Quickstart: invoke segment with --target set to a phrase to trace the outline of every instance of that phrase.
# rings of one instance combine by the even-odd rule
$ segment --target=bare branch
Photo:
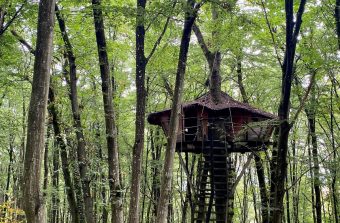
[[[292,127],[297,119],[302,109],[303,109],[308,97],[311,90],[313,86],[315,81],[316,71],[314,71],[313,73],[312,71],[312,76],[311,76],[309,85],[308,86],[304,96],[300,101],[300,105],[291,122],[290,125]]]
[[[169,16],[168,16],[165,24],[162,31],[157,40],[154,44],[152,49],[149,55],[146,59],[146,63],[148,63],[148,62],[155,52],[160,43],[162,39],[163,38],[168,26],[171,17]],[[172,4],[172,8],[173,10],[175,6],[177,2],[178,1],[174,1],[173,6]]]
[[[240,173],[237,177],[235,181],[231,191],[232,191],[231,194],[233,194],[236,189],[237,186],[244,174],[246,170],[249,166],[253,157],[253,153],[251,153],[248,157],[246,162],[243,166],[243,168]]]
[[[197,25],[198,24],[194,23],[193,28],[193,30],[195,34],[199,44],[203,52],[205,57],[209,64],[210,70],[213,66],[213,55],[211,51],[208,48],[207,44],[206,44],[202,33],[200,29]]]
[[[14,21],[19,15],[19,14],[26,4],[27,2],[27,0],[25,0],[23,4],[20,7],[15,13],[13,16],[6,24],[2,29],[0,26],[0,36],[5,32]]]
[[[264,3],[263,0],[261,0],[261,6],[265,17],[266,23],[268,27],[271,37],[275,52],[277,60],[278,60],[278,64],[279,62],[281,69],[283,65],[280,57],[278,53],[278,46],[276,42],[275,37],[273,32],[273,28],[272,28],[269,20],[268,17],[267,11]]]
[[[31,54],[35,55],[35,51],[29,43],[14,30],[11,30],[12,35],[23,45],[28,49]]]

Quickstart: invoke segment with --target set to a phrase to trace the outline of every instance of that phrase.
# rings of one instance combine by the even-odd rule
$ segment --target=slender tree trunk
[[[195,34],[201,48],[208,63],[209,67],[210,74],[209,75],[209,80],[208,82],[210,91],[213,97],[213,101],[217,104],[220,102],[221,82],[220,70],[221,62],[221,54],[219,50],[219,46],[215,43],[218,42],[219,33],[219,30],[215,28],[212,33],[213,41],[215,44],[213,47],[213,51],[210,51],[199,28],[195,23],[193,26],[193,30]],[[218,17],[218,7],[216,3],[212,3],[212,18],[215,23],[219,24]]]
[[[176,78],[176,82],[171,113],[169,129],[169,135],[168,142],[166,147],[166,151],[164,167],[162,177],[161,188],[161,192],[157,208],[157,223],[167,223],[168,210],[170,195],[172,186],[171,185],[174,159],[176,144],[178,124],[182,94],[186,65],[191,33],[193,24],[197,16],[197,10],[195,7],[195,0],[187,0],[187,8],[185,14],[185,18],[183,31],[181,40],[177,71]]]
[[[313,169],[312,158],[310,144],[310,134],[308,137],[308,161],[310,174],[312,179],[314,179],[314,173]],[[316,223],[315,205],[315,191],[313,189],[313,183],[314,183],[313,181],[310,185],[311,189],[311,197],[312,211],[313,223]]]
[[[41,0],[39,6],[36,54],[34,65],[34,70],[31,97],[28,118],[27,139],[25,155],[23,181],[24,209],[28,223],[41,223],[46,222],[46,213],[45,206],[41,189],[41,169],[44,150],[45,130],[45,123],[47,102],[49,85],[51,61],[52,56],[53,42],[54,14],[54,10],[55,0]]]
[[[294,23],[293,14],[293,0],[285,0],[286,22],[286,45],[285,56],[282,71],[282,75],[281,98],[278,113],[280,123],[275,133],[277,137],[273,147],[271,167],[271,177],[270,200],[270,223],[281,223],[283,215],[283,201],[285,189],[285,182],[287,171],[287,163],[288,141],[289,133],[291,126],[289,122],[289,110],[292,79],[293,73],[293,69],[297,37],[300,31],[305,4],[307,0],[301,0],[296,18],[296,22]]]
[[[267,191],[265,181],[265,177],[263,164],[261,159],[259,155],[261,154],[255,154],[255,158],[254,156],[255,161],[256,169],[259,185],[261,201],[261,210],[262,222],[264,223],[268,223],[268,214],[269,210],[268,205],[269,205]]]
[[[293,221],[294,223],[298,223],[299,221],[299,192],[300,188],[298,183],[297,183],[293,186],[292,191],[293,195]],[[292,178],[291,182],[296,182],[297,178],[297,159],[293,159],[292,170],[291,178]],[[295,157],[296,157],[296,144],[295,137],[292,142],[292,156]]]
[[[145,84],[145,73],[147,62],[145,55],[144,49],[145,35],[145,27],[144,27],[146,0],[137,0],[136,32],[136,90],[137,104],[136,102],[135,140],[133,150],[132,173],[131,186],[131,190],[130,192],[131,196],[129,212],[129,223],[139,223],[140,189],[141,170],[142,164],[142,158],[144,147],[144,139],[145,117],[145,103],[146,99]]]
[[[62,36],[66,50],[66,53],[69,65],[69,74],[70,96],[74,125],[76,133],[77,141],[77,154],[79,170],[82,188],[85,207],[85,215],[87,223],[94,223],[93,202],[91,195],[90,182],[88,168],[88,162],[86,151],[86,142],[84,137],[78,100],[77,86],[76,63],[76,59],[73,52],[71,44],[69,40],[64,20],[56,4],[56,14],[59,26]]]
[[[108,60],[106,41],[105,37],[103,17],[102,13],[101,4],[101,0],[92,0],[94,20],[95,29],[101,76],[102,84],[102,91],[104,107],[105,116],[106,136],[108,153],[108,157],[109,173],[108,173],[110,189],[110,198],[112,214],[112,223],[123,223],[123,204],[119,168],[118,150],[117,133],[117,129],[115,121],[115,112],[113,102],[113,98],[112,85],[110,73],[110,68]]]
[[[14,152],[14,137],[12,133],[10,133],[9,136],[9,149],[8,147],[9,163],[7,169],[7,174],[6,185],[4,193],[4,200],[2,200],[2,196],[1,195],[0,200],[1,204],[3,201],[5,204],[9,201],[10,188],[12,175],[13,171],[13,167],[14,157],[13,158]],[[5,206],[3,209],[0,209],[0,219],[6,219],[6,215],[7,211],[6,204]],[[14,182],[13,183],[14,185]]]
[[[131,195],[129,213],[129,223],[138,223],[140,210],[139,211],[140,195],[140,185],[141,175],[142,161],[144,146],[145,111],[146,99],[147,93],[145,87],[145,79],[146,67],[150,59],[153,55],[160,43],[167,29],[170,20],[170,16],[168,16],[165,24],[162,31],[153,46],[150,53],[146,58],[145,53],[145,9],[147,0],[137,0],[136,29],[136,33],[135,37],[136,43],[136,96],[137,100],[136,104],[135,139],[133,150],[132,170],[131,187],[130,193]],[[176,4],[175,0],[171,7],[174,8]]]
[[[6,13],[5,8],[5,4],[1,4],[3,5],[0,5],[0,30],[3,30],[5,17]]]
[[[83,207],[77,207],[77,204],[74,192],[74,188],[69,167],[69,161],[67,151],[67,146],[62,138],[62,134],[60,125],[60,121],[57,110],[55,104],[55,97],[53,88],[51,87],[49,91],[49,104],[48,108],[50,115],[52,119],[52,123],[56,142],[57,146],[60,150],[60,156],[65,185],[65,189],[72,219],[72,223],[77,223],[84,222],[83,211]]]
[[[338,42],[338,48],[340,51],[340,0],[336,0],[335,10],[335,14],[333,15],[335,15],[336,25],[336,30]]]
[[[9,147],[8,151],[9,159],[9,163],[7,169],[7,176],[5,192],[4,202],[6,203],[9,199],[10,188],[10,184],[13,171],[13,165],[14,159],[13,155],[14,151],[14,138],[12,133],[10,133],[9,138]],[[5,210],[4,212],[6,212]]]
[[[287,223],[291,223],[290,207],[290,197],[289,190],[286,190],[286,196],[285,194],[286,202],[286,221]],[[288,176],[286,176],[286,183],[288,186]]]
[[[152,165],[152,189],[151,194],[153,206],[152,204],[152,220],[154,220],[150,222],[155,222],[155,220],[157,213],[157,204],[159,199],[160,193],[160,179],[159,181],[160,175],[160,167],[158,164],[159,160],[160,162],[162,147],[159,142],[155,140],[159,137],[159,130],[156,130],[155,134],[151,129],[150,135],[151,141],[151,152],[153,164]]]
[[[106,179],[103,168],[100,166],[99,165],[98,172],[100,173],[101,187],[100,186],[101,194],[101,198],[103,203],[102,212],[102,223],[107,223],[108,219],[108,214],[106,198],[106,189],[105,185]],[[100,127],[99,123],[97,123],[95,128],[96,130],[96,142],[98,149],[98,157],[100,161],[101,162],[105,162],[103,155],[103,152],[100,140]]]
[[[268,204],[268,198],[265,180],[265,176],[263,164],[262,160],[260,156],[260,152],[254,152],[254,156],[255,164],[258,180],[260,192],[261,202],[261,210],[262,222],[264,223],[268,223],[268,209],[269,211]],[[242,62],[241,56],[237,56],[237,65],[236,63],[237,69],[236,68],[237,74],[237,80],[238,84],[242,97],[244,103],[249,103],[247,94],[243,83]]]
[[[48,152],[49,150],[50,132],[51,125],[50,124],[50,120],[48,120],[47,127],[47,132],[45,141],[44,154],[44,159],[43,170],[44,168],[43,177],[44,175],[43,184],[43,195],[46,199],[47,194],[46,193],[48,185],[48,180],[49,170],[48,166],[49,158]]]
[[[257,201],[257,197],[254,185],[252,174],[251,170],[250,172],[250,184],[252,185],[251,188],[252,196],[253,200],[253,204],[255,215],[255,222],[258,223],[259,223],[261,218],[258,214]]]
[[[52,202],[51,207],[52,205],[52,211],[51,222],[54,223],[58,223],[59,221],[59,209],[60,211],[59,205],[60,201],[59,196],[59,165],[60,167],[59,160],[59,148],[58,148],[56,140],[55,139],[53,155],[53,161],[52,159],[53,164],[52,181],[53,188],[52,197]],[[51,119],[51,121],[53,121],[52,117],[50,117]]]
[[[243,192],[242,207],[241,211],[242,215],[241,221],[242,223],[246,223],[248,218],[248,182],[247,177],[249,177],[245,174],[243,177]]]
[[[333,92],[337,93],[336,92],[336,87],[334,81],[332,81],[331,97],[330,104],[330,116],[331,120],[330,124],[331,138],[333,154],[333,161],[334,163],[337,162],[337,150],[335,144],[334,126],[335,116],[334,118],[333,101]],[[335,220],[336,223],[339,223],[338,204],[338,195],[339,191],[336,186],[337,182],[337,168],[335,164],[332,171],[332,184],[331,182],[332,193],[333,209]]]
[[[313,184],[315,195],[315,201],[316,221],[317,223],[321,223],[322,221],[321,203],[320,176],[319,170],[318,151],[317,140],[315,124],[315,112],[314,107],[316,106],[315,101],[314,99],[311,104],[311,109],[309,110],[306,109],[307,116],[309,127],[309,133],[311,137],[312,150],[313,168]],[[314,93],[312,97],[315,97]]]

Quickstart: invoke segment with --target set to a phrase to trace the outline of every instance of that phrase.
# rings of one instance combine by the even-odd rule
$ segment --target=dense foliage
[[[317,222],[315,186],[320,186],[322,222],[339,222],[340,210],[339,154],[340,140],[340,57],[338,45],[339,37],[336,32],[335,1],[323,1],[313,0],[306,3],[302,26],[297,42],[290,108],[290,118],[294,124],[289,132],[288,151],[288,169],[285,186],[284,222]],[[242,81],[250,104],[276,115],[279,108],[282,79],[281,66],[284,60],[286,27],[284,1],[227,1],[205,1],[197,14],[196,25],[200,28],[209,49],[221,51],[221,67],[222,89],[238,101],[243,101],[238,76],[242,71]],[[37,1],[0,0],[0,31],[10,22],[0,37],[0,222],[22,222],[24,218],[22,207],[23,198],[21,185],[27,129],[27,114],[32,84],[35,43],[36,45],[38,5]],[[69,40],[71,44],[76,62],[78,98],[82,128],[85,138],[88,171],[87,176],[90,180],[95,222],[107,222],[111,217],[104,107],[102,97],[101,80],[92,10],[94,6],[88,1],[59,0],[57,4],[64,19]],[[103,0],[101,4],[104,19],[106,39],[112,81],[119,160],[121,188],[124,218],[128,220],[131,181],[136,115],[136,48],[135,35],[137,10],[135,1]],[[146,2],[144,18],[145,34],[145,56],[155,50],[146,67],[145,80],[146,102],[146,114],[170,107],[175,86],[175,77],[186,4],[180,0],[174,5],[171,0],[157,1]],[[55,22],[52,67],[50,87],[54,92],[55,98],[47,107],[55,106],[58,117],[62,140],[66,146],[72,182],[77,188],[79,173],[77,165],[77,137],[71,108],[69,82],[69,60],[60,29]],[[46,122],[46,140],[43,172],[43,194],[47,210],[48,222],[70,222],[70,213],[60,155],[60,145],[52,125],[51,112]],[[146,124],[141,177],[140,222],[155,222],[166,140],[160,128]],[[242,173],[235,190],[233,222],[261,222],[261,204],[260,191],[254,160],[246,164],[253,154],[233,154],[236,178]],[[209,75],[209,65],[194,33],[192,33],[184,82],[183,101],[191,100],[208,91],[206,81]],[[172,196],[169,208],[169,222],[188,222],[192,220],[188,187],[187,169],[176,154],[173,172]],[[269,194],[272,147],[260,154]],[[195,160],[199,155],[189,154],[186,161],[190,171],[195,177]],[[217,5],[219,12],[217,20],[212,18],[211,11],[212,5]],[[298,10],[298,2],[293,9]],[[217,37],[211,34],[217,31]],[[315,129],[311,128],[313,122]]]

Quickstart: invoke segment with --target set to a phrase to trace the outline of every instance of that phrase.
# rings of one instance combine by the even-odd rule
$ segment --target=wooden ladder
[[[198,173],[195,203],[195,217],[194,222],[199,223],[207,222],[225,223],[227,216],[227,210],[228,194],[230,194],[231,186],[228,185],[232,185],[228,177],[228,171],[231,167],[227,149],[222,147],[214,147],[213,141],[209,146],[202,147],[202,156],[198,164]]]

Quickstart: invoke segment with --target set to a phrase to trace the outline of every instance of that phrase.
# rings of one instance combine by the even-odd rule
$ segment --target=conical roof
[[[215,111],[223,110],[233,108],[242,109],[247,111],[255,115],[270,119],[274,119],[277,117],[276,116],[270,113],[261,110],[251,106],[249,104],[237,101],[230,96],[226,93],[222,92],[220,94],[220,103],[215,103],[210,92],[209,92],[205,94],[192,101],[182,103],[182,107],[184,110],[187,109],[194,107],[202,107],[210,110]],[[171,112],[171,109],[167,109],[158,112],[150,113],[148,117],[148,121],[150,124],[154,124],[159,125],[160,123],[160,119],[159,121],[160,116]]]

